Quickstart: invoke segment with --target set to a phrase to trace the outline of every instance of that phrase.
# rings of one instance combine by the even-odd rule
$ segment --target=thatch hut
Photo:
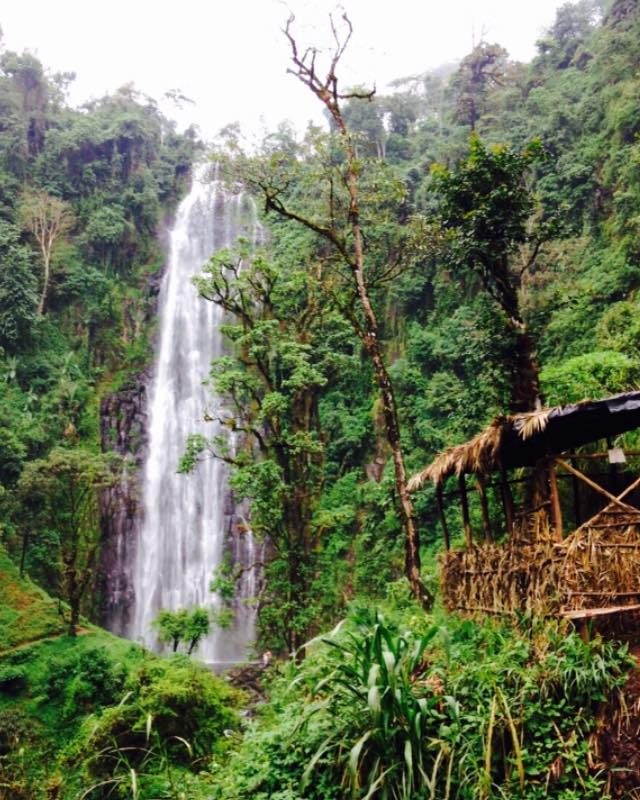
[[[640,610],[640,451],[625,446],[623,434],[640,427],[640,391],[602,399],[498,418],[471,441],[446,450],[410,481],[411,491],[433,482],[445,544],[442,568],[444,602],[449,609],[470,613],[511,614],[523,611],[564,616],[580,620]],[[452,498],[458,501],[464,546],[451,549]]]

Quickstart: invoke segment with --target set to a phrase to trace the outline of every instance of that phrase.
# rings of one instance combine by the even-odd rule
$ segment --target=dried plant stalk
[[[550,535],[545,513],[531,515],[521,526],[515,539],[505,545],[487,544],[474,546],[466,550],[449,551],[441,558],[444,600],[447,609],[471,613],[509,614],[526,611],[541,615],[557,615],[571,611],[631,606],[640,602],[640,511],[630,506],[622,508],[612,503],[585,525],[581,526],[562,542],[554,542]]]

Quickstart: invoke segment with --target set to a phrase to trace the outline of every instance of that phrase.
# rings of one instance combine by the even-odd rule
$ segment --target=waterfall
[[[203,420],[218,417],[224,401],[203,384],[208,376],[212,359],[222,355],[223,344],[219,328],[224,313],[213,303],[200,298],[191,280],[216,250],[233,245],[239,235],[255,240],[260,235],[252,198],[240,192],[232,194],[204,166],[196,170],[191,191],[180,205],[170,235],[169,264],[160,289],[158,322],[159,326],[154,375],[149,392],[148,421],[148,452],[141,476],[141,516],[137,529],[137,539],[128,569],[132,600],[128,613],[127,636],[153,647],[157,646],[151,624],[159,610],[201,606],[215,609],[219,601],[208,588],[226,548],[234,561],[248,567],[254,559],[254,545],[248,526],[239,524],[227,485],[228,469],[222,461],[212,458],[202,461],[190,475],[176,473],[189,434],[202,434],[210,439],[221,431],[216,423]],[[213,629],[196,650],[198,657],[209,662],[244,661],[254,633],[255,609],[241,600],[236,603],[235,623],[228,630]],[[254,595],[256,578],[249,569],[242,576],[239,595]]]

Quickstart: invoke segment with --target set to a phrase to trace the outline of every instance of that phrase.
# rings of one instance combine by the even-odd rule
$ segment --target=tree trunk
[[[77,630],[79,623],[79,618],[80,614],[79,607],[80,603],[79,598],[70,599],[70,616],[68,632],[68,636],[75,637],[77,634]]]
[[[44,312],[50,277],[50,255],[43,250],[43,287],[38,304],[37,311],[38,315],[42,316]]]
[[[541,393],[539,379],[539,368],[533,343],[525,324],[521,322],[515,326],[514,374],[513,378],[511,400],[511,409],[513,413],[533,411],[540,405],[543,399]]]
[[[340,113],[337,120],[345,141],[347,160],[347,186],[350,198],[350,216],[354,245],[354,259],[351,266],[365,320],[364,344],[372,361],[376,382],[382,398],[386,436],[393,458],[396,488],[405,540],[405,573],[415,599],[426,609],[432,608],[434,598],[421,581],[420,541],[412,499],[409,493],[400,436],[400,429],[394,392],[381,349],[377,319],[367,289],[364,269],[365,261],[362,231],[360,226],[359,207],[358,171],[350,137]]]
[[[28,530],[23,533],[22,541],[21,556],[20,562],[19,573],[20,578],[24,578],[26,555],[29,543],[29,532]]]
[[[341,99],[352,97],[371,100],[374,92],[339,95],[335,70],[352,34],[351,22],[345,13],[343,19],[347,27],[346,37],[341,41],[332,20],[332,29],[336,44],[329,69],[323,81],[316,72],[316,51],[311,47],[300,57],[297,44],[289,30],[294,16],[290,17],[284,32],[291,46],[292,61],[296,69],[292,71],[315,95],[328,111],[344,144],[345,163],[344,176],[349,198],[348,220],[353,239],[353,250],[341,240],[335,228],[323,228],[313,224],[310,220],[279,207],[280,213],[305,225],[326,238],[336,247],[348,265],[353,276],[361,309],[365,320],[364,330],[358,332],[372,361],[377,385],[381,395],[387,441],[392,453],[400,514],[405,540],[405,572],[413,595],[426,610],[432,607],[434,598],[421,582],[419,537],[412,500],[408,488],[401,443],[397,407],[391,381],[384,360],[378,334],[378,324],[366,285],[364,245],[359,212],[359,175],[361,167],[358,163],[357,154],[340,106]]]

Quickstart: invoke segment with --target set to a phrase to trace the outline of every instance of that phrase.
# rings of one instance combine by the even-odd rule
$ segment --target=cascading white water
[[[199,606],[215,608],[218,601],[209,589],[216,567],[221,563],[226,535],[233,515],[227,483],[227,466],[218,459],[206,459],[188,476],[176,472],[189,435],[199,433],[210,438],[220,433],[216,423],[204,421],[206,411],[209,418],[219,417],[222,403],[203,383],[209,373],[211,361],[222,354],[221,324],[223,313],[217,305],[199,297],[191,279],[216,250],[233,245],[239,235],[255,240],[259,233],[253,200],[243,193],[231,194],[210,174],[211,168],[198,168],[189,194],[180,204],[171,234],[169,265],[161,286],[159,302],[159,339],[149,408],[148,453],[142,481],[143,511],[130,573],[134,597],[128,632],[129,637],[154,647],[155,639],[151,625],[159,610]],[[254,632],[254,612],[252,606],[238,602],[234,627],[224,630],[216,629],[198,646],[198,657],[211,662],[245,660]],[[232,557],[245,566],[251,565],[254,546],[249,532],[233,534]],[[250,570],[243,576],[242,595],[254,591],[255,579]]]

